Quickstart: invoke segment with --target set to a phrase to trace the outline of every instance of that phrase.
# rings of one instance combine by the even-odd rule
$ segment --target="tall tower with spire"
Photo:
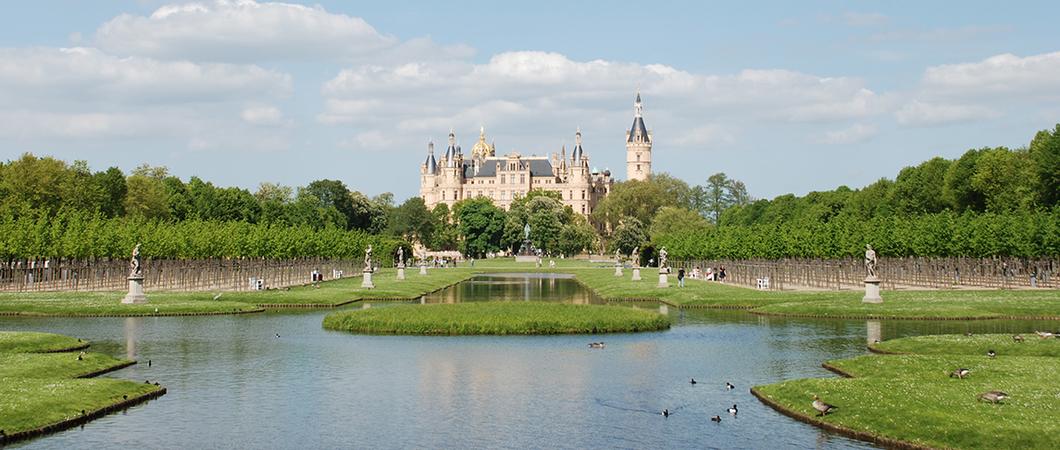
[[[634,121],[626,136],[627,158],[627,180],[645,180],[651,175],[651,164],[652,136],[651,131],[646,128],[642,116],[642,104],[640,94],[638,89],[634,104]]]

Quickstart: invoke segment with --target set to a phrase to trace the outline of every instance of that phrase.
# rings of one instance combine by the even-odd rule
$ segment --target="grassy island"
[[[1060,339],[1040,339],[1031,332],[1021,344],[1013,340],[1011,335],[961,335],[927,336],[897,339],[875,345],[874,349],[911,354],[869,355],[824,363],[826,368],[850,378],[803,379],[752,388],[752,392],[767,404],[796,419],[851,436],[889,446],[948,448],[1055,448],[1060,425],[1056,418],[1060,405],[1055,375],[1060,369]],[[838,409],[820,418],[810,404],[815,394]],[[1002,391],[1011,396],[1000,404],[978,401],[977,395],[992,390]],[[958,367],[971,371],[964,379],[949,376]],[[996,358],[987,357],[986,350],[997,351]]]
[[[135,362],[96,353],[82,353],[75,350],[87,347],[88,343],[75,338],[47,333],[19,332],[0,332],[0,445],[10,442],[77,425],[117,409],[129,406],[164,393],[165,389],[157,385],[116,379],[85,379],[90,377],[128,366]]]
[[[323,327],[327,329],[372,334],[459,335],[512,335],[597,333],[654,331],[670,328],[670,322],[666,317],[655,312],[620,306],[584,305],[525,302],[486,302],[472,303],[420,305],[400,305],[368,309],[337,312],[324,317]]]

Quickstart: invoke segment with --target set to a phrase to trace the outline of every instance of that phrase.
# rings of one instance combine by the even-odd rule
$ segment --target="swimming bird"
[[[816,393],[813,397],[813,400],[812,404],[813,408],[819,412],[818,417],[823,416],[837,409],[835,406],[831,405],[820,400]]]
[[[694,385],[697,384],[697,381],[693,378],[690,379],[690,384]]]
[[[970,374],[970,370],[966,368],[959,368],[955,370],[950,374],[951,379],[955,377],[959,379],[962,379],[966,377]]]
[[[710,419],[712,422],[719,423],[721,422],[721,419],[719,415],[716,415],[710,418]]]
[[[1051,338],[1055,336],[1055,334],[1050,332],[1036,331],[1035,330],[1035,334],[1039,336],[1040,339],[1044,339]]]
[[[727,412],[735,417],[738,413],[737,405],[735,403],[732,407],[727,409]]]
[[[988,357],[992,358],[996,357],[996,353],[993,349],[989,349],[991,350],[988,350],[987,355]]]
[[[83,360],[83,357],[87,354],[83,351],[81,351],[78,356],[77,359],[79,361]]]
[[[669,409],[664,409],[661,414],[662,415],[666,418],[668,418],[670,414],[671,413],[667,410]]]
[[[149,358],[148,362],[148,366],[151,367],[152,363],[152,362]]]
[[[734,385],[729,382],[726,382],[726,389],[728,390],[732,390],[736,387]]]
[[[215,300],[218,300],[223,294],[223,292],[217,294],[211,299]]]
[[[1001,391],[993,390],[978,395],[977,398],[980,401],[988,401],[995,404],[999,403],[1010,396],[1008,394]]]
[[[278,333],[276,333],[275,336],[276,338],[280,338],[280,334]]]
[[[1021,343],[1025,342],[1024,341],[1024,337],[1023,339],[1022,335],[1016,334],[1018,335],[1014,335],[1013,338],[1014,342]]]

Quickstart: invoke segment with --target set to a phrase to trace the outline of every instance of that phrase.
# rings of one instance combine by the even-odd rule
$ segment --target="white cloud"
[[[698,147],[730,144],[735,141],[735,136],[727,129],[723,126],[716,124],[706,124],[689,129],[681,135],[672,140],[673,143],[680,146],[693,146]]]
[[[461,117],[500,120],[514,116],[553,116],[557,114],[597,115],[601,109],[613,112],[616,101],[627,102],[635,86],[639,86],[655,100],[665,98],[674,111],[689,114],[739,113],[748,117],[791,122],[845,120],[881,112],[881,99],[858,78],[822,77],[786,70],[745,70],[733,75],[699,75],[665,65],[651,64],[647,65],[603,60],[575,61],[557,53],[521,51],[496,54],[484,65],[461,62],[412,62],[393,66],[369,65],[346,68],[322,86],[322,93],[326,99],[325,111],[317,117],[320,122],[330,124],[363,123],[375,121],[409,124],[422,124],[434,121],[450,124]]]
[[[978,105],[936,104],[913,100],[894,113],[899,124],[917,126],[926,126],[948,124],[973,121],[998,117],[1000,113],[990,108]]]
[[[923,81],[925,88],[938,94],[980,96],[984,94],[1007,94],[1038,95],[1056,99],[1060,90],[1060,52],[1055,52],[1024,57],[1008,54],[997,55],[974,63],[953,64],[930,67],[926,70]]]
[[[240,115],[244,122],[252,125],[265,126],[275,126],[284,124],[282,112],[277,108],[273,106],[253,106],[244,108]]]
[[[291,76],[251,65],[199,64],[183,61],[164,61],[139,57],[117,57],[93,48],[77,47],[73,48],[0,48],[0,99],[11,101],[16,98],[50,99],[71,102],[97,101],[148,104],[168,104],[198,102],[214,102],[256,95],[279,96],[289,95],[291,88]]]
[[[871,12],[867,13],[859,12],[847,12],[842,15],[843,22],[849,26],[862,27],[882,25],[889,21],[889,17],[881,13]]]
[[[819,143],[834,145],[859,143],[867,140],[876,135],[878,131],[876,126],[869,124],[857,123],[847,128],[837,130],[827,131],[814,140]]]
[[[95,39],[98,46],[109,52],[124,55],[140,55],[163,58],[221,61],[246,61],[291,59],[302,60],[340,56],[347,57],[367,53],[394,46],[397,41],[394,37],[382,35],[361,18],[328,12],[319,6],[310,7],[285,3],[260,3],[248,0],[218,0],[213,2],[177,4],[162,6],[149,16],[122,14],[105,23],[96,31]]]

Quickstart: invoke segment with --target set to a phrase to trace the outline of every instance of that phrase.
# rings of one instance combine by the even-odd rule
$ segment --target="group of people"
[[[703,279],[707,281],[724,281],[726,274],[726,270],[724,266],[720,266],[716,271],[714,268],[708,267],[704,273],[700,268],[696,265],[688,276],[694,279]],[[684,286],[685,270],[686,269],[682,268],[678,270],[678,280],[680,288]]]

